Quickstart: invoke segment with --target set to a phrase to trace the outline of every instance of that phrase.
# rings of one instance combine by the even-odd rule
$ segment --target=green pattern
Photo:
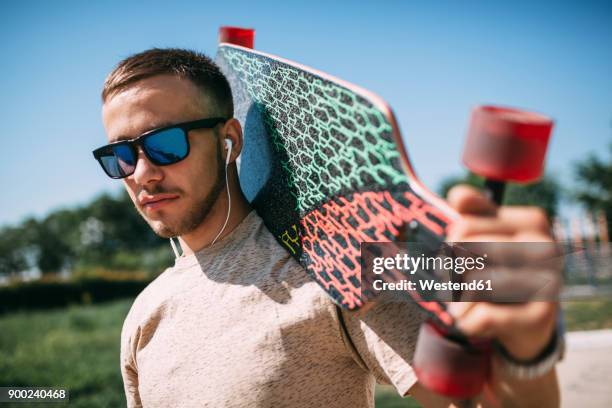
[[[220,56],[238,78],[256,106],[264,110],[263,116],[274,147],[288,159],[280,164],[285,171],[286,181],[297,204],[296,210],[303,214],[316,208],[330,197],[342,195],[344,191],[359,191],[376,186],[382,190],[406,189],[408,180],[402,169],[399,151],[392,137],[392,127],[383,113],[367,100],[348,89],[317,76],[286,64],[229,47],[220,47]]]

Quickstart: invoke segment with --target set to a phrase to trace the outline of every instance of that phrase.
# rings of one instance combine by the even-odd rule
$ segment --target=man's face
[[[138,211],[157,234],[163,237],[181,236],[189,233],[201,224],[210,212],[224,185],[224,170],[220,144],[213,129],[198,129],[189,132],[190,153],[183,161],[167,166],[156,166],[149,161],[140,148],[135,173],[123,180],[126,188]],[[207,97],[189,80],[170,75],[159,75],[139,81],[125,90],[110,97],[103,106],[103,122],[110,142],[134,138],[150,130],[164,126],[216,116],[208,107]]]

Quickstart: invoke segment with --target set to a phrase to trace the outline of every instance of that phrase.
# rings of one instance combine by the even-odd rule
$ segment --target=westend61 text
[[[468,282],[438,282],[432,278],[428,280],[418,280],[419,287],[418,289],[415,282],[406,280],[402,280],[395,282],[385,282],[381,280],[375,280],[373,283],[373,288],[378,291],[388,290],[409,291],[415,290],[428,291],[493,291],[491,280],[475,280]]]

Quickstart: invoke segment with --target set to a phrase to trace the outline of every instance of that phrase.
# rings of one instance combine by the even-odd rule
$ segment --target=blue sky
[[[53,209],[85,203],[101,191],[118,191],[120,183],[106,178],[89,152],[106,141],[101,121],[99,92],[106,75],[121,58],[153,46],[177,46],[197,49],[214,56],[219,25],[251,26],[257,29],[256,48],[320,69],[373,91],[388,101],[395,111],[414,166],[425,183],[434,190],[445,176],[462,173],[461,155],[470,109],[477,104],[494,103],[536,110],[556,118],[556,125],[548,154],[547,168],[564,182],[571,183],[571,164],[592,152],[606,152],[612,137],[612,2],[400,2],[344,2],[340,1],[280,2],[159,2],[151,1],[123,2],[109,0],[95,2],[71,1],[6,1],[0,7],[0,97],[2,156],[0,163],[0,184],[4,190],[0,202],[0,225],[17,223],[27,215],[41,216]]]

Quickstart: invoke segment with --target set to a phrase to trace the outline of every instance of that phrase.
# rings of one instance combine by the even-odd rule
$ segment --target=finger
[[[556,242],[551,235],[546,233],[542,233],[541,231],[520,231],[515,234],[514,238],[517,242],[532,243],[551,243]]]
[[[511,237],[519,232],[526,235],[533,235],[529,238],[539,241],[543,241],[550,240],[550,225],[544,211],[536,207],[501,207],[497,213],[497,217],[486,217],[470,215],[466,215],[451,225],[448,236],[450,241],[461,241],[477,235],[506,235],[506,239],[516,240]],[[537,234],[542,235],[536,239]]]
[[[489,290],[467,289],[460,292],[460,301],[483,301],[503,303],[516,302],[547,301],[559,299],[561,287],[561,274],[559,269],[554,269],[546,265],[539,268],[530,265],[522,267],[487,266],[484,270],[472,270],[465,273],[462,277],[462,282],[488,282]]]
[[[496,338],[513,357],[523,360],[533,359],[544,347],[549,341],[554,329],[558,304],[553,302],[531,302],[522,304],[504,305],[485,303],[479,303],[463,316],[458,323],[458,328],[465,333],[474,337]]]
[[[500,331],[507,329],[503,326],[509,325],[512,314],[519,314],[524,306],[515,304],[502,306],[484,302],[472,302],[473,306],[469,307],[462,315],[457,317],[456,323],[458,328],[466,335],[472,337],[479,337],[496,338],[501,334]]]
[[[472,308],[477,305],[477,302],[467,302],[464,301],[460,302],[448,302],[446,303],[448,310],[456,319],[460,319]]]
[[[479,235],[458,241],[453,241],[452,249],[455,256],[473,258],[479,256],[485,257],[488,265],[527,266],[534,264],[533,266],[540,266],[533,263],[559,259],[560,251],[557,245],[552,241],[543,236],[517,234],[513,237],[514,241],[511,240],[506,236],[492,234],[490,235]]]
[[[495,215],[497,207],[493,202],[483,195],[483,193],[473,187],[466,185],[457,185],[450,190],[447,195],[447,200],[452,207],[461,214]]]
[[[517,230],[528,231],[538,231],[548,235],[550,234],[550,223],[547,214],[542,208],[533,206],[505,206],[500,208],[498,215],[500,219],[517,226]]]
[[[478,220],[466,219],[460,219],[452,224],[449,228],[446,240],[450,242],[492,242],[497,241],[506,242],[512,240],[516,229],[510,224],[503,224],[490,219],[484,222]]]
[[[457,316],[457,325],[460,330],[468,336],[487,337],[493,337],[503,339],[513,338],[521,335],[521,331],[539,327],[543,325],[548,324],[554,314],[554,303],[550,302],[534,302],[510,304],[498,304],[483,302],[471,302],[471,306],[465,308],[465,310],[461,315]],[[449,312],[453,313],[452,307]]]

